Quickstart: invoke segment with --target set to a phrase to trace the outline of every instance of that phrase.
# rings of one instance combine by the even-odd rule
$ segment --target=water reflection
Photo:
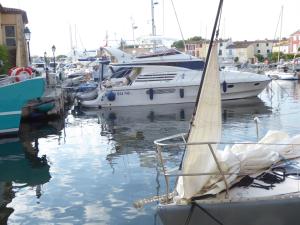
[[[194,104],[177,104],[173,105],[130,107],[123,107],[99,110],[72,110],[68,115],[64,127],[64,122],[45,126],[41,124],[23,126],[20,144],[21,153],[14,156],[20,165],[25,163],[32,174],[34,169],[42,174],[37,177],[45,177],[34,182],[24,175],[17,180],[17,175],[11,174],[12,179],[0,180],[1,198],[5,205],[2,209],[1,219],[13,224],[118,224],[151,225],[155,224],[155,205],[147,205],[143,210],[137,210],[132,207],[133,201],[165,192],[164,182],[157,164],[153,140],[174,134],[188,131],[190,119],[194,108]],[[276,81],[258,98],[230,101],[223,101],[223,139],[233,141],[255,139],[255,124],[252,119],[256,116],[261,120],[260,126],[261,136],[269,129],[282,129],[291,134],[299,132],[296,122],[300,111],[299,96],[299,84],[295,82],[280,82]],[[173,167],[178,166],[183,152],[179,148],[171,151],[165,151],[164,155],[168,166]],[[9,168],[5,166],[6,173]],[[13,154],[9,153],[6,158]]]
[[[43,195],[43,189],[42,185],[50,181],[51,177],[49,170],[51,169],[48,161],[46,155],[39,155],[38,139],[42,137],[60,132],[61,127],[63,123],[60,121],[52,121],[47,124],[35,123],[30,124],[26,123],[21,124],[20,135],[18,138],[8,138],[0,140],[0,224],[6,224],[9,217],[15,210],[7,205],[14,199],[15,195],[23,189],[29,187],[35,191],[35,196],[37,200]]]
[[[182,104],[177,104],[146,106],[120,107],[106,108],[99,110],[83,109],[77,108],[72,111],[73,115],[78,118],[96,118],[101,128],[101,135],[106,136],[114,143],[114,147],[107,156],[107,160],[113,165],[113,158],[124,154],[128,154],[135,152],[139,154],[140,160],[140,166],[153,167],[156,160],[153,156],[153,140],[174,134],[183,132],[187,132],[194,108],[194,103],[186,103]],[[244,120],[252,120],[255,116],[271,114],[272,110],[271,107],[267,106],[259,97],[254,98],[222,101],[222,110],[223,122],[228,123],[237,118]],[[172,157],[178,155],[181,150],[169,152]]]

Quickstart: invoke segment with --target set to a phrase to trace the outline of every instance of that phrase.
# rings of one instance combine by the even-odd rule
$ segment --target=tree
[[[0,70],[0,74],[7,74],[8,68],[10,67],[9,60],[9,55],[8,50],[6,46],[0,45],[0,59],[2,63],[1,62]]]
[[[281,59],[285,58],[284,54],[281,52],[274,52],[270,54],[269,57],[270,61],[273,62],[277,62],[278,60],[278,53],[279,55],[279,59]]]
[[[195,36],[190,38],[186,41],[189,42],[196,42],[201,41],[204,39],[200,36]]]
[[[68,57],[65,55],[59,55],[55,58],[58,60],[64,59]]]
[[[255,54],[256,59],[257,57],[258,62],[263,62],[264,61],[264,57],[260,54]]]
[[[183,49],[184,48],[184,44],[182,40],[178,40],[180,41],[176,41],[170,46],[173,47],[174,47],[178,49]]]

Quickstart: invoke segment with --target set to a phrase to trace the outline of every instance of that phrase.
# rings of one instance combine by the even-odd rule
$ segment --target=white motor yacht
[[[276,69],[274,70],[267,71],[264,73],[273,79],[286,80],[298,80],[299,78],[298,74],[297,73],[293,71],[289,71],[287,66],[283,65],[278,65]]]
[[[202,74],[202,70],[193,70],[181,67],[147,65],[131,66],[122,66],[123,76],[116,73],[109,78],[103,81],[100,86],[98,91],[98,95],[96,99],[87,101],[82,101],[81,104],[84,107],[98,107],[96,108],[119,106],[129,106],[144,105],[163,104],[178,103],[195,102]],[[247,98],[256,96],[264,90],[271,80],[268,76],[248,72],[232,71],[220,71],[220,87],[222,95],[222,100]]]

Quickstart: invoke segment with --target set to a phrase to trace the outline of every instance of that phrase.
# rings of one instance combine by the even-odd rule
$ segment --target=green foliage
[[[180,41],[175,41],[172,45],[171,47],[176,47],[174,48],[180,49],[184,48],[184,44],[182,40],[178,40]]]
[[[186,40],[185,39],[186,44],[192,43],[195,42],[199,42],[205,40],[200,36],[196,36],[189,38]],[[178,40],[180,41],[175,41],[172,45],[171,47],[174,47],[178,49],[184,49],[184,44],[183,40]]]
[[[260,54],[255,54],[256,59],[257,57],[258,62],[263,62],[264,61],[264,57]]]
[[[298,47],[297,51],[300,52],[300,47]]]
[[[272,62],[277,62],[278,60],[278,55],[279,53],[279,59],[285,59],[286,58],[284,54],[282,52],[278,53],[278,52],[274,52],[270,54],[269,55],[269,60]]]
[[[294,58],[295,56],[295,58],[300,57],[300,54],[296,54],[296,56],[293,54],[286,54],[285,57],[285,59],[289,60],[293,60]]]
[[[67,56],[65,55],[59,55],[55,58],[58,60],[67,58]]]
[[[0,60],[2,60],[3,64],[2,66],[1,64],[0,70],[0,74],[7,74],[8,68],[10,68],[9,59],[9,55],[8,50],[6,46],[0,45]]]
[[[200,36],[195,36],[190,38],[186,41],[189,42],[194,42],[201,41],[204,39]]]
[[[137,46],[135,45],[128,45],[124,46],[124,48],[135,48]]]

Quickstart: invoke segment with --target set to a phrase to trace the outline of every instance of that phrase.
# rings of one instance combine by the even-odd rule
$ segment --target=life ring
[[[14,68],[10,68],[8,71],[8,75],[11,76],[13,71],[18,67],[12,67]]]
[[[18,68],[14,69],[15,70],[11,73],[12,74],[10,75],[15,77],[15,81],[17,82],[25,80],[29,78],[32,74],[32,70],[28,68],[22,67]]]

